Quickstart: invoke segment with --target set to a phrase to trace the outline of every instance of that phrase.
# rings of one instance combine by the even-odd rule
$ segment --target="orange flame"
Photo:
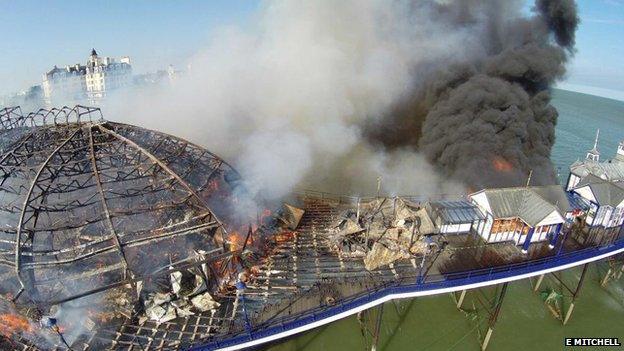
[[[513,165],[509,162],[501,157],[495,157],[492,162],[493,166],[496,171],[503,172],[508,172],[512,170],[513,170]]]
[[[243,248],[245,239],[239,232],[235,231],[231,233],[229,237],[230,247],[230,251],[235,251]]]
[[[30,324],[27,319],[21,316],[13,314],[0,314],[0,333],[8,338],[9,337],[18,332],[30,332],[31,328]]]
[[[276,242],[281,243],[288,242],[295,238],[296,233],[295,232],[287,231],[282,231],[284,232],[277,233],[275,234],[274,239]]]

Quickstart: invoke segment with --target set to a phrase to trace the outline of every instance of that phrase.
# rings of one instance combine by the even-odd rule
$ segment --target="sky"
[[[257,1],[245,0],[176,1],[126,0],[94,0],[90,1],[68,0],[58,1],[0,0],[0,33],[3,33],[0,48],[0,95],[25,89],[32,85],[41,83],[43,73],[50,70],[55,64],[61,67],[70,64],[85,63],[93,47],[100,55],[114,57],[131,56],[134,73],[144,73],[166,68],[169,64],[182,65],[187,58],[206,46],[212,31],[223,26],[244,26],[259,5]]]
[[[624,65],[622,61],[624,54],[624,0],[582,0],[578,1],[581,23],[577,33],[577,53],[568,68],[568,76],[566,80],[558,85],[562,88],[616,99],[624,101]]]
[[[85,62],[91,49],[95,47],[99,54],[112,57],[131,56],[135,73],[144,73],[166,68],[170,64],[177,66],[184,65],[185,60],[206,45],[214,31],[225,26],[244,26],[250,22],[261,3],[257,0],[188,0],[184,1],[114,0],[96,0],[87,2],[74,0],[55,1],[11,0],[0,0],[0,33],[4,33],[0,46],[0,95],[21,91],[33,85],[41,83],[42,74],[53,67]],[[577,33],[577,52],[569,67],[568,77],[557,86],[561,88],[624,100],[624,66],[621,61],[624,56],[624,0],[578,0],[581,23]]]

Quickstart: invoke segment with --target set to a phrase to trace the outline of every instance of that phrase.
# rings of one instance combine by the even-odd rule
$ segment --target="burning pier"
[[[569,211],[576,216],[584,212],[563,206],[543,206],[530,212],[535,224],[525,229],[525,212],[517,211],[517,220],[498,215],[491,202],[489,212],[462,196],[448,196],[432,199],[413,197],[381,197],[361,198],[306,192],[276,210],[257,199],[250,199],[237,172],[219,157],[181,138],[103,119],[99,109],[80,106],[38,111],[24,116],[18,108],[0,110],[1,179],[0,184],[0,278],[0,348],[31,350],[157,350],[241,348],[285,337],[369,308],[388,299],[457,291],[498,281],[505,282],[595,260],[624,251],[622,230],[594,232],[587,241],[575,216],[564,227],[553,223]],[[533,189],[538,197],[549,189],[538,189]],[[507,241],[492,240],[504,234]]]

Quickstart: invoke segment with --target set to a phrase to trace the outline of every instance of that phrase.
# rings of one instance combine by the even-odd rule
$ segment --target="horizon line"
[[[553,86],[553,88],[563,90],[585,94],[604,98],[614,100],[621,102],[624,102],[624,91],[620,90],[598,87],[589,85],[569,83],[564,82],[562,83],[558,83]]]

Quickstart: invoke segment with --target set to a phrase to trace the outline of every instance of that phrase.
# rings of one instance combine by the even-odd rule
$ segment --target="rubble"
[[[108,290],[105,296],[104,303],[99,307],[100,311],[97,316],[98,320],[103,321],[108,321],[114,318],[126,317],[127,318],[131,317],[134,309],[134,304],[136,300],[130,286],[126,286],[115,289]]]
[[[367,270],[373,270],[401,259],[408,259],[414,255],[421,255],[426,253],[429,246],[424,240],[424,236],[434,233],[435,227],[424,208],[403,198],[397,197],[393,198],[379,198],[363,203],[358,203],[357,210],[347,209],[341,214],[330,232],[330,239],[333,249],[343,256],[350,257],[362,257]]]
[[[143,322],[149,319],[159,323],[163,323],[179,317],[191,316],[198,312],[205,312],[217,308],[221,305],[214,300],[212,296],[208,291],[204,278],[200,275],[194,273],[190,270],[170,272],[170,278],[171,290],[168,292],[155,292],[148,295],[143,301],[146,317],[142,319]]]
[[[187,271],[177,271],[172,273],[171,273],[170,277],[172,288],[173,293],[179,296],[186,296],[198,293],[199,291],[207,289],[203,279],[200,275],[193,274]]]
[[[163,323],[177,318],[176,309],[173,305],[166,303],[160,304],[162,305],[156,304],[151,305],[148,307],[146,307],[146,314],[150,319],[155,321],[158,323]]]
[[[295,230],[298,226],[305,212],[304,210],[291,205],[287,203],[284,203],[281,210],[278,215],[278,221],[282,222],[283,226],[291,230]]]
[[[191,304],[198,309],[203,312],[214,309],[220,306],[220,304],[214,300],[210,294],[209,293],[206,293],[198,295],[191,299]]]
[[[384,266],[394,262],[395,261],[401,259],[407,259],[411,257],[410,253],[406,251],[401,249],[401,247],[391,249],[387,247],[379,242],[375,242],[372,248],[365,257],[364,260],[365,268],[370,271],[374,270],[382,266]]]

